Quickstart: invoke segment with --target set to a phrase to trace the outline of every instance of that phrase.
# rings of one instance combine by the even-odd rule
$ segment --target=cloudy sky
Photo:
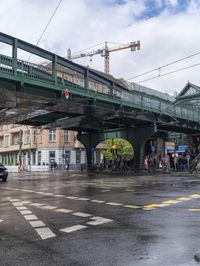
[[[123,78],[128,79],[150,70],[157,69],[149,74],[128,81],[138,82],[142,85],[165,92],[173,95],[175,91],[179,92],[184,86],[188,80],[200,86],[200,66],[192,67],[182,71],[167,75],[164,74],[189,66],[200,63],[200,29],[200,0],[62,0],[61,4],[38,45],[62,56],[67,56],[67,48],[71,48],[73,53],[81,51],[88,52],[105,47],[103,41],[109,41],[108,46],[112,48],[135,41],[140,40],[141,44],[141,50],[133,52],[128,49],[110,53],[110,73],[117,78]],[[0,0],[0,15],[1,19],[0,30],[7,34],[12,35],[31,43],[36,44],[47,23],[58,4],[61,0]],[[102,71],[104,65],[103,58],[99,55],[92,57],[92,63],[89,58],[79,59],[74,62],[95,68]],[[167,64],[197,53],[197,55],[167,67],[161,67]],[[0,53],[11,53],[6,46],[0,45]],[[27,55],[22,54],[23,59],[27,60]],[[159,75],[159,78],[149,79]],[[37,60],[32,57],[31,60]]]

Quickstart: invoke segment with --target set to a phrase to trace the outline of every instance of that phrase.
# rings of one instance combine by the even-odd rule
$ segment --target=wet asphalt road
[[[88,265],[141,266],[149,265],[154,266],[180,266],[200,265],[194,259],[194,255],[200,251],[200,176],[183,173],[156,174],[155,176],[145,175],[140,175],[120,177],[107,177],[74,173],[57,173],[53,174],[43,173],[20,174],[11,174],[7,183],[0,182],[0,265],[6,266],[41,265],[55,265],[84,266]]]

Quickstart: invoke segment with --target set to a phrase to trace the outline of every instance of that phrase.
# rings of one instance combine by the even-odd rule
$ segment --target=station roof
[[[175,102],[173,103],[177,105],[180,104],[186,104],[187,102],[187,105],[192,104],[192,105],[196,104],[200,109],[200,87],[188,81],[188,82],[185,86],[180,92],[177,96]]]

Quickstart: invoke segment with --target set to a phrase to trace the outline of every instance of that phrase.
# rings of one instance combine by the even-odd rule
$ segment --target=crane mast
[[[104,72],[107,74],[109,74],[110,54],[110,52],[113,52],[130,48],[132,52],[133,51],[140,50],[140,41],[136,41],[119,47],[111,48],[108,47],[108,43],[106,41],[105,44],[105,48],[99,49],[86,53],[81,53],[73,55],[71,55],[71,49],[68,49],[67,57],[69,60],[76,59],[89,56],[90,57],[94,56],[95,55],[100,54],[103,58],[104,56]]]

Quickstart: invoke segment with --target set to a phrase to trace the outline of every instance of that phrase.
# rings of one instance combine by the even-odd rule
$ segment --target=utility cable
[[[101,42],[101,43],[94,45],[79,51],[73,53],[73,55],[75,55],[82,52],[87,50],[98,46],[104,44],[104,42]]]
[[[43,36],[47,29],[49,25],[56,13],[59,7],[62,2],[62,0],[60,0],[54,11],[45,27],[36,43],[36,45],[38,45]],[[28,61],[29,61],[32,55],[31,53],[28,59]]]
[[[165,67],[172,65],[185,60],[200,54],[200,50],[199,52],[193,54],[177,60],[173,61],[169,63],[153,69],[142,73],[127,79],[125,80],[128,80],[135,79],[139,77],[150,73]]]
[[[162,77],[163,76],[164,76],[175,73],[180,71],[184,71],[183,70],[198,66],[200,66],[200,63],[196,63],[198,64],[195,64],[185,67],[177,69],[173,71],[168,72],[163,74],[158,75],[144,80],[142,80],[136,83],[141,83],[151,80]]]

